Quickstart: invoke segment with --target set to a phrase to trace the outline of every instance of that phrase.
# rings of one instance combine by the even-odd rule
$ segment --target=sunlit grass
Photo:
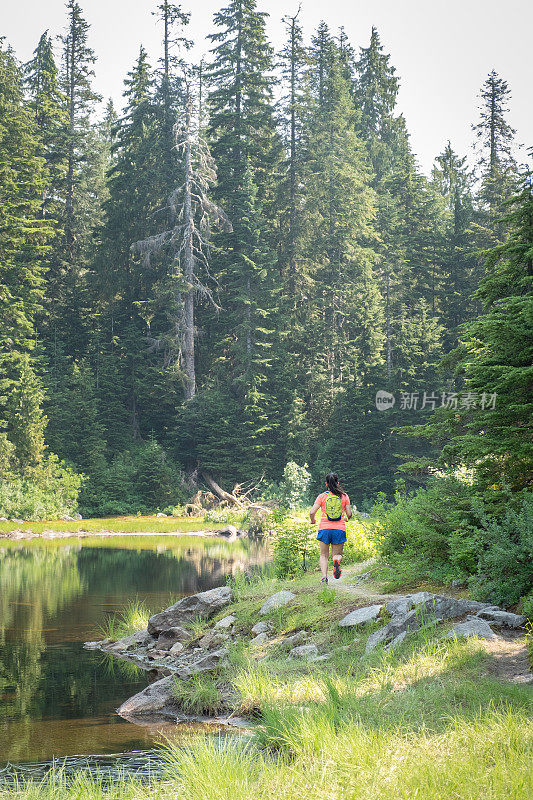
[[[221,695],[212,676],[205,674],[193,675],[189,680],[182,680],[175,678],[172,690],[172,695],[180,707],[185,713],[194,714],[216,714],[223,706]]]
[[[31,530],[35,533],[41,533],[47,529],[56,531],[73,532],[83,531],[94,532],[123,532],[127,533],[144,532],[162,533],[169,532],[188,532],[225,527],[224,523],[218,522],[204,522],[203,517],[194,518],[186,517],[159,517],[155,515],[149,515],[139,516],[122,516],[99,518],[93,518],[71,521],[57,520],[32,521],[17,523],[9,521],[0,523],[0,533],[6,533],[12,530]]]
[[[122,612],[108,616],[106,620],[99,628],[99,632],[103,638],[108,638],[114,640],[133,634],[146,628],[148,623],[148,620],[152,613],[144,601],[137,598],[129,602]]]

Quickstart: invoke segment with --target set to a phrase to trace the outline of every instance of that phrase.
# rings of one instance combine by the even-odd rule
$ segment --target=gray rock
[[[129,715],[133,716],[153,713],[160,710],[172,700],[173,677],[169,676],[161,679],[151,684],[143,690],[127,700],[117,709],[117,713],[122,716]]]
[[[463,579],[455,579],[451,581],[451,588],[463,588],[467,586],[467,582]]]
[[[228,541],[232,541],[236,539],[238,535],[238,531],[236,527],[232,525],[227,525],[225,528],[221,529],[217,532],[219,536],[226,538]]]
[[[318,656],[318,647],[314,644],[308,644],[296,647],[291,650],[289,656],[291,658],[296,658],[311,659]]]
[[[489,624],[484,620],[474,616],[468,616],[466,622],[454,624],[447,634],[447,638],[465,638],[475,635],[485,639],[489,639],[500,638],[491,628]]]
[[[0,522],[4,522],[9,520],[8,519],[7,517],[0,517]]]
[[[213,589],[183,598],[173,605],[150,618],[148,624],[148,631],[154,636],[173,627],[179,627],[181,623],[199,617],[206,620],[226,605],[232,602],[233,594],[230,586],[222,586]]]
[[[118,653],[127,651],[131,649],[136,649],[140,647],[145,647],[153,643],[153,640],[149,633],[145,629],[105,645],[103,645],[106,649]]]
[[[201,657],[178,669],[178,675],[182,678],[186,678],[199,673],[212,671],[227,663],[228,652],[227,648],[220,648]]]
[[[176,642],[185,643],[192,639],[192,634],[187,630],[178,625],[161,632],[157,638],[155,646],[161,650],[169,650]]]
[[[292,592],[287,590],[281,590],[267,599],[264,603],[259,612],[262,615],[268,614],[275,609],[286,605],[294,599],[296,595]]]
[[[61,515],[60,518],[63,521],[75,521],[75,518],[72,516],[68,515],[64,514],[66,515]],[[19,520],[15,520],[13,521],[17,521]]]
[[[327,654],[317,655],[319,656],[309,658],[308,660],[315,662],[325,661],[331,658],[332,653],[325,653]]]
[[[404,632],[414,631],[420,629],[420,623],[415,610],[410,610],[404,615],[392,618],[390,622],[370,635],[367,641],[365,652],[368,653],[375,649],[377,645],[394,639]]]
[[[365,624],[370,621],[375,620],[378,616],[383,606],[380,604],[379,604],[357,609],[347,614],[344,618],[340,620],[339,625],[341,627],[353,627]]]
[[[199,646],[204,649],[210,649],[217,648],[224,644],[229,639],[229,635],[220,630],[213,628],[206,633],[199,641]]]
[[[404,614],[411,609],[417,609],[421,615],[435,617],[442,619],[452,619],[468,613],[480,611],[489,607],[486,603],[434,594],[427,592],[420,592],[415,594],[397,597],[387,603],[386,609],[393,617]]]
[[[407,635],[407,631],[404,631],[399,634],[391,641],[389,643],[384,649],[387,650],[394,650],[403,642]]]
[[[251,630],[252,634],[257,635],[261,633],[265,633],[269,631],[271,626],[268,622],[259,621],[253,626]]]
[[[215,628],[220,629],[227,629],[231,627],[236,620],[236,616],[233,614],[226,616],[220,620],[215,624]]]
[[[169,516],[167,514],[162,512],[159,512],[155,515],[158,517],[165,517]]]
[[[254,647],[259,647],[265,644],[268,640],[268,636],[266,632],[262,632],[257,635],[251,640],[250,645]]]
[[[403,595],[395,598],[387,603],[385,607],[387,612],[393,617],[399,615],[406,614],[410,609],[409,600],[409,596],[403,596]]]
[[[476,614],[477,617],[492,623],[498,626],[503,626],[511,628],[518,628],[524,625],[526,621],[526,617],[524,616],[501,610],[497,608],[491,609],[483,609]]]
[[[308,637],[308,632],[304,630],[301,630],[293,634],[286,636],[282,639],[282,645],[288,645],[294,647],[299,644],[303,643]]]
[[[173,656],[177,656],[181,654],[183,652],[185,645],[179,641],[174,644],[170,647],[169,654]]]

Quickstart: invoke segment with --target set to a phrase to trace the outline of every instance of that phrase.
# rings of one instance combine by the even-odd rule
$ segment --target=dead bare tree
[[[167,249],[173,262],[169,277],[171,282],[173,300],[171,317],[172,365],[183,365],[185,400],[191,400],[196,392],[195,354],[195,303],[197,296],[204,296],[215,308],[220,309],[207,282],[215,282],[209,270],[209,246],[211,227],[216,226],[226,231],[232,231],[231,223],[225,214],[209,197],[209,191],[216,179],[216,167],[199,125],[189,76],[186,72],[183,80],[185,99],[182,117],[174,126],[174,136],[175,146],[182,160],[184,180],[169,196],[168,205],[173,225],[170,229],[131,244],[133,251],[149,266],[151,257]],[[161,340],[149,335],[149,343],[152,348],[158,347]],[[202,272],[206,282],[201,281]]]

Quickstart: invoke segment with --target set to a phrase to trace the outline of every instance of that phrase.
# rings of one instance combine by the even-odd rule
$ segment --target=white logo
[[[394,406],[395,402],[394,395],[390,393],[383,390],[378,390],[376,393],[375,403],[378,410],[385,410]]]

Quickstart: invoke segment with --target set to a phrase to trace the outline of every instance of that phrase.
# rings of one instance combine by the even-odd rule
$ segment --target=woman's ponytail
[[[326,475],[326,481],[329,491],[336,495],[340,497],[346,493],[339,484],[338,474],[331,472]]]

